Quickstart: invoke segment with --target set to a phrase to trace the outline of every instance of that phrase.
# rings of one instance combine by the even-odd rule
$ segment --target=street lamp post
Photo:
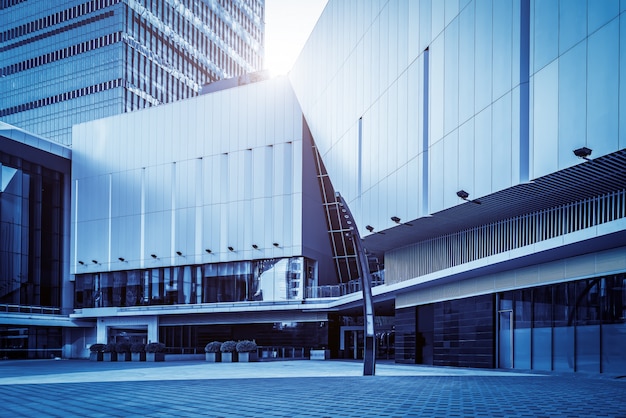
[[[364,329],[364,363],[363,376],[375,375],[375,361],[376,357],[374,323],[374,313],[371,288],[371,276],[367,259],[362,243],[361,238],[351,213],[345,201],[341,195],[337,192],[336,196],[339,203],[344,220],[348,227],[346,234],[353,242],[358,264],[360,274],[363,297]]]

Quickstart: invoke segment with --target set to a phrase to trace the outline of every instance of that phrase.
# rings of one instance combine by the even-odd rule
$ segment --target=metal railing
[[[309,351],[302,347],[296,347],[274,346],[260,346],[256,348],[259,361],[286,360],[300,359],[304,359],[308,358]]]
[[[507,219],[424,241],[385,253],[388,282],[394,282],[403,278],[420,276],[516,249],[620,219],[626,218],[626,189],[603,195]]]
[[[35,314],[54,315],[61,315],[61,309],[59,308],[52,307],[32,306],[26,305],[4,304],[0,304],[0,312],[15,313]]]
[[[354,293],[361,292],[362,288],[360,280],[351,280],[351,282],[333,285],[312,286],[305,288],[305,298],[309,299],[326,298],[335,298]],[[378,286],[384,284],[384,280],[377,280],[375,275],[372,283],[372,287]]]

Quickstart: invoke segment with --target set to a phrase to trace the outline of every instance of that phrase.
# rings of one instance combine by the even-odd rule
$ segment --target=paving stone
[[[78,361],[62,363],[0,362],[0,397],[3,417],[169,417],[173,416],[244,417],[432,417],[451,416],[474,417],[568,417],[591,416],[626,417],[626,380],[551,374],[528,374],[430,368],[388,364],[379,366],[376,376],[360,376],[360,364],[347,362],[328,362],[324,366],[304,361],[289,366],[260,364],[211,368],[206,363],[104,365]]]

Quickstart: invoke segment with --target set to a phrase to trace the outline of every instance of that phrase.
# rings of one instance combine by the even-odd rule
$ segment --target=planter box
[[[257,362],[258,360],[258,356],[257,352],[239,352],[241,353],[237,353],[239,362]]]
[[[113,352],[107,352],[103,353],[103,361],[108,362],[112,362],[117,361],[117,353]]]
[[[312,349],[310,352],[310,360],[325,360],[330,358],[330,350],[318,350]]]
[[[149,362],[163,362],[165,359],[165,354],[163,353],[146,353],[146,361]]]
[[[205,360],[208,362],[214,362],[212,363],[220,362],[221,360],[221,353],[219,352],[207,352],[209,353],[205,353]]]
[[[133,352],[135,353],[131,353],[131,361],[137,362],[142,361],[146,361],[146,353],[144,352]]]
[[[231,352],[224,352],[222,353],[221,354],[221,362],[226,363],[237,362],[237,353]]]
[[[101,352],[90,352],[90,355],[89,360],[92,361],[103,361],[103,353]]]

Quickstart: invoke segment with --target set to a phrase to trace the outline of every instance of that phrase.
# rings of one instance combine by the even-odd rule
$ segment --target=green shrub
[[[148,353],[160,353],[164,351],[165,349],[165,344],[158,342],[151,342],[153,343],[148,343],[145,347],[145,351]]]
[[[231,353],[236,351],[236,347],[237,343],[234,341],[230,340],[225,342],[221,345],[220,351],[223,352],[227,353]]]
[[[91,353],[92,352],[96,353],[100,352],[104,352],[105,344],[99,343],[95,343],[97,344],[92,344],[89,349]]]
[[[130,351],[133,353],[141,353],[145,352],[145,344],[141,343],[133,343],[130,348]]]
[[[205,347],[205,352],[208,353],[215,353],[220,352],[220,351],[222,344],[223,343],[216,341],[215,341],[208,343]]]
[[[120,342],[116,344],[115,348],[116,352],[121,354],[125,353],[129,353],[130,351],[131,344],[128,342]]]
[[[255,341],[245,340],[241,340],[243,341],[239,341],[236,345],[236,351],[240,353],[247,352],[255,352],[257,349],[257,345]]]
[[[116,352],[116,344],[114,343],[109,343],[105,345],[103,349],[103,352],[106,353]]]

